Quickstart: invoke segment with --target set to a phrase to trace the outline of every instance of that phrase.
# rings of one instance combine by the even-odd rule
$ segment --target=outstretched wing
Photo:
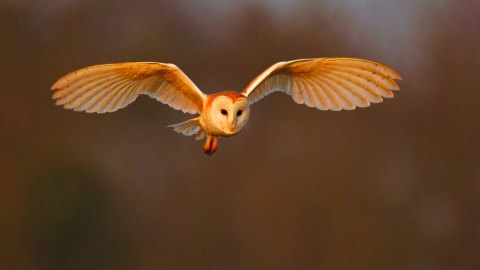
[[[131,103],[141,94],[146,94],[155,99],[176,109],[193,114],[202,112],[205,95],[198,88],[179,68],[172,64],[145,62],[133,62],[127,63],[108,64],[92,66],[75,71],[58,80],[51,89],[55,91],[53,97],[56,101],[56,105],[62,105],[66,108],[81,111],[102,113],[113,112],[126,106]]]
[[[276,63],[262,73],[249,84],[241,93],[248,98],[250,105],[271,93],[277,91],[282,91],[292,96],[295,102],[323,110],[351,110],[357,107],[366,107],[373,103],[378,103],[383,101],[382,97],[389,98],[393,97],[392,90],[400,90],[394,79],[401,80],[400,75],[393,69],[385,65],[368,60],[351,58],[312,58]]]

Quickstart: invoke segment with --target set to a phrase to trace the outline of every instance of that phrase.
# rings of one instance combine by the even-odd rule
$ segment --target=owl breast
[[[211,95],[207,95],[206,101],[203,108],[202,113],[199,120],[200,124],[206,133],[210,135],[227,137],[232,136],[241,131],[248,121],[250,110],[247,98],[239,93],[231,91],[226,91]]]

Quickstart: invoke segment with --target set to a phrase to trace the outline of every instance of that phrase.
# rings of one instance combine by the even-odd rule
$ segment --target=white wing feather
[[[305,104],[310,107],[315,107],[321,110],[351,110],[357,107],[366,107],[373,103],[383,102],[383,98],[390,98],[394,96],[391,90],[399,90],[399,85],[393,80],[401,80],[400,75],[393,69],[385,65],[368,60],[352,58],[310,58],[276,63],[263,72],[248,85],[242,92],[248,99],[251,104],[276,91],[281,91],[291,95],[295,102],[299,104]]]
[[[57,81],[51,89],[55,91],[53,97],[56,101],[56,105],[63,105],[64,108],[97,113],[113,112],[126,106],[131,103],[141,94],[146,94],[153,98],[178,110],[194,114],[202,111],[205,95],[198,88],[179,68],[172,64],[168,64],[148,62],[132,62],[128,63],[109,64],[93,66],[78,70],[67,75]]]

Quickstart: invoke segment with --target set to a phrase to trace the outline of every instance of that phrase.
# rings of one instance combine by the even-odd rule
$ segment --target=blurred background
[[[0,103],[0,264],[2,269],[480,269],[480,2],[469,0],[336,0],[175,1],[133,0],[102,1],[90,0],[0,0],[0,78],[2,83]],[[129,61],[153,61],[177,64],[206,94],[227,90],[241,91],[255,76],[276,62],[311,57],[359,57],[393,66],[403,77],[396,97],[362,110],[335,112],[324,112],[295,104],[290,96],[277,92],[253,105],[249,128],[231,139],[220,139],[218,152],[209,158],[202,151],[203,142],[176,133],[165,126],[193,118],[145,96],[116,113],[100,115],[74,112],[54,105],[50,88],[57,79],[76,69],[96,64]]]

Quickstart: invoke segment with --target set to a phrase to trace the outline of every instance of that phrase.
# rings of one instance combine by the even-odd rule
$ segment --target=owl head
[[[238,133],[246,124],[249,118],[250,110],[248,100],[245,96],[237,92],[227,91],[214,96],[211,102],[210,112],[211,114],[212,124],[228,136]]]

